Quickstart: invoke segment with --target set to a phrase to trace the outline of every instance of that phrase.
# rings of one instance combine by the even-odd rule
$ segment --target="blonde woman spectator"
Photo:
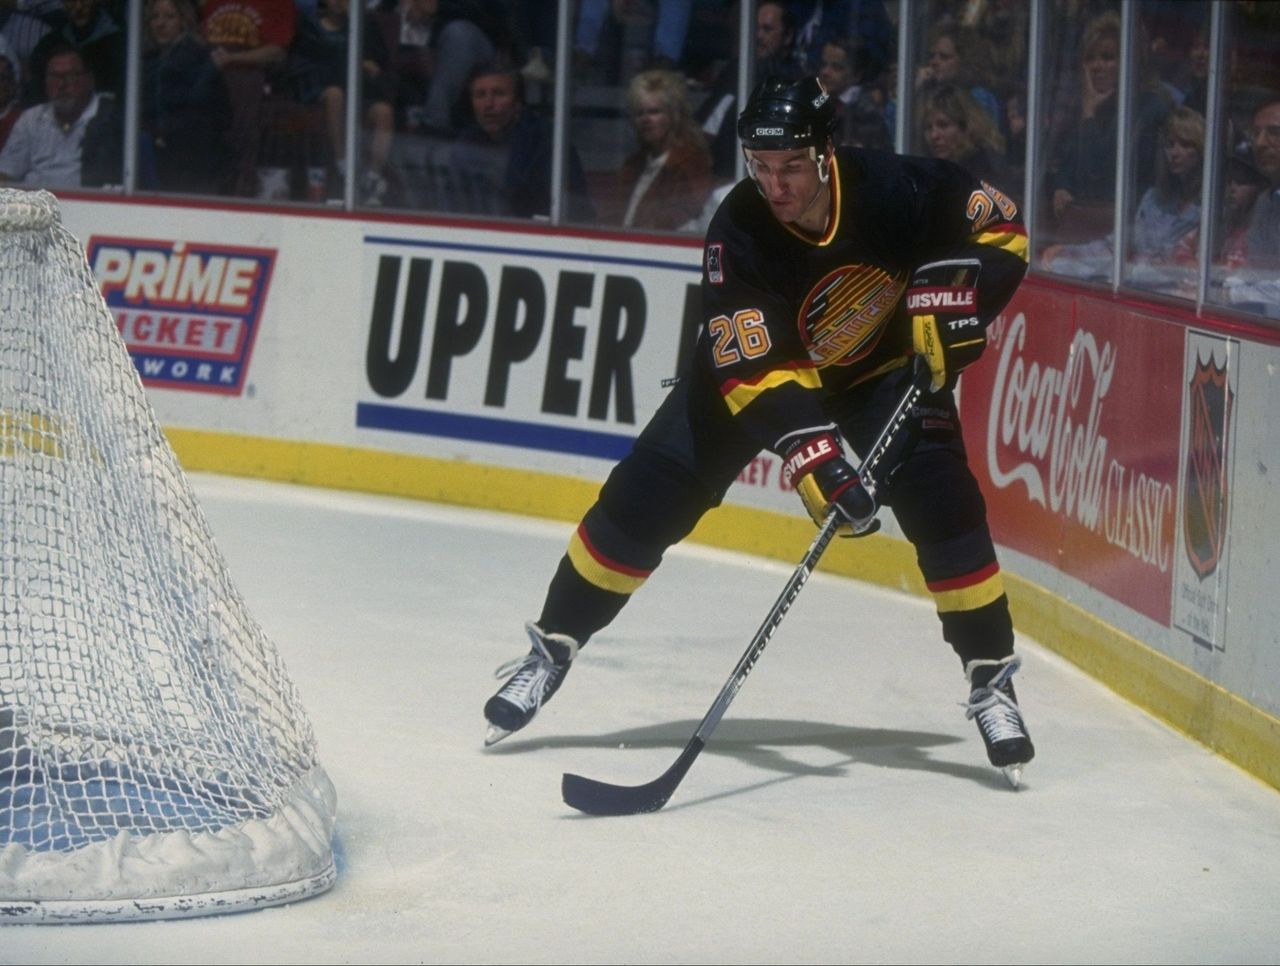
[[[1048,182],[1052,211],[1062,234],[1088,237],[1109,223],[1115,191],[1115,164],[1118,142],[1118,100],[1120,49],[1120,16],[1112,11],[1103,14],[1088,23],[1083,34],[1078,72],[1079,88],[1073,105],[1066,110],[1060,135],[1050,147]],[[1150,186],[1159,148],[1159,129],[1170,107],[1149,68],[1144,64],[1140,66],[1136,107],[1130,116],[1131,129],[1125,135],[1132,138],[1139,190]]]
[[[920,115],[925,146],[931,156],[956,163],[976,177],[997,187],[1012,197],[1021,197],[1021,186],[1013,183],[1012,173],[1004,154],[1004,140],[991,117],[966,90],[949,85],[944,85],[928,91],[920,104]]]
[[[1132,222],[1129,241],[1130,282],[1145,288],[1170,291],[1176,288],[1179,278],[1195,271],[1195,265],[1183,265],[1178,246],[1199,227],[1205,129],[1204,117],[1191,108],[1181,107],[1171,112],[1162,127],[1154,185],[1143,193]],[[1114,248],[1113,235],[1082,244],[1051,246],[1041,255],[1045,267],[1058,273],[1086,277],[1106,277]]]
[[[871,85],[879,78],[880,66],[869,55],[863,41],[855,35],[834,37],[823,44],[818,78],[836,106],[835,140],[837,144],[848,144],[879,149],[890,148],[890,133],[885,123],[883,108],[876,98],[877,90]]]
[[[620,173],[620,198],[624,207],[616,221],[627,227],[675,230],[699,216],[712,188],[711,156],[704,135],[693,119],[686,96],[684,77],[671,71],[653,70],[638,73],[627,88],[626,103],[639,143],[638,149],[623,162]]]

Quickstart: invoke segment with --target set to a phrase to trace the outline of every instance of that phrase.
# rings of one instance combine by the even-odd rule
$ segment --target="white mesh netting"
[[[144,395],[143,387],[75,239],[60,224],[56,199],[48,193],[0,189],[0,922],[183,916],[274,904],[325,890],[335,878],[331,843],[336,801],[298,695],[273,645],[245,608],[185,477]]]

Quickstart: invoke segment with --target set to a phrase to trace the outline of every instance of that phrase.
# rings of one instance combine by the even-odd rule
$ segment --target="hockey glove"
[[[821,526],[832,510],[840,516],[840,524],[836,532],[843,537],[865,536],[875,532],[881,527],[876,517],[877,505],[860,480],[856,470],[844,458],[840,440],[833,428],[785,437],[782,451],[784,479],[788,479],[796,489],[807,511],[816,524]]]
[[[947,385],[953,385],[960,371],[978,359],[986,346],[985,326],[978,316],[976,282],[981,265],[975,258],[932,262],[916,269],[907,292],[907,310],[911,314],[914,351],[927,361],[931,374],[931,390],[936,391]]]

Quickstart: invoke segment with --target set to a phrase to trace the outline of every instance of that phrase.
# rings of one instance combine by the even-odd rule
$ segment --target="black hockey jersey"
[[[832,214],[825,235],[813,239],[778,221],[753,183],[745,179],[728,194],[709,226],[705,241],[702,290],[705,327],[699,348],[730,411],[765,448],[772,448],[782,435],[826,422],[821,399],[905,363],[912,351],[911,326],[903,295],[915,267],[944,258],[977,258],[981,263],[977,294],[977,315],[985,327],[1008,303],[1026,271],[1028,239],[1017,208],[1007,194],[947,162],[841,146],[831,164]]]

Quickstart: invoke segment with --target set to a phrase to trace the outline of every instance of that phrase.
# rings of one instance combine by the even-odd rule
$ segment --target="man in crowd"
[[[122,129],[120,112],[114,98],[95,89],[94,77],[79,51],[66,46],[52,50],[48,59],[44,80],[48,101],[27,109],[18,119],[0,155],[0,180],[46,188],[72,188],[120,184],[122,165]]]

